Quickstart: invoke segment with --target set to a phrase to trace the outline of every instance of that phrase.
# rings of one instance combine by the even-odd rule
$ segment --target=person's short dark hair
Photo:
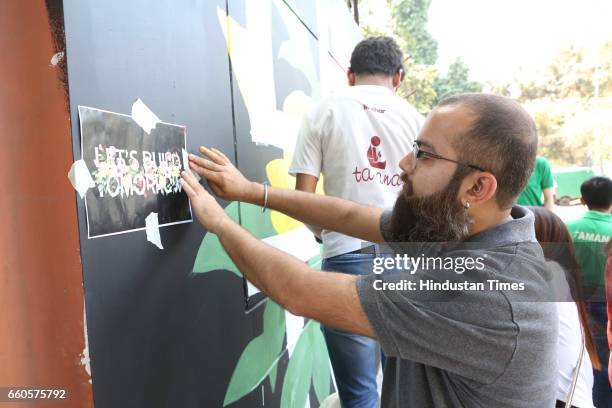
[[[580,189],[583,200],[589,209],[608,209],[612,204],[612,181],[610,178],[603,176],[595,176],[582,183]]]
[[[492,173],[497,179],[496,200],[501,209],[506,209],[512,207],[519,195],[527,184],[535,165],[537,146],[537,135],[535,123],[531,117],[522,107],[519,103],[509,98],[495,95],[476,93],[467,93],[448,97],[439,102],[438,107],[455,105],[464,106],[476,116],[466,133],[454,138],[454,147],[459,153],[459,160],[480,167]],[[466,167],[461,170],[467,172],[473,171]]]
[[[382,74],[388,76],[392,76],[399,71],[402,73],[403,69],[402,63],[403,59],[403,53],[394,39],[389,37],[381,36],[379,37],[371,37],[363,40],[357,44],[352,53],[350,63],[350,69],[355,75],[372,74],[370,75]]]

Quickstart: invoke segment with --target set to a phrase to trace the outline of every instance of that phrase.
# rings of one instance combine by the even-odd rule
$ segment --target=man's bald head
[[[537,148],[537,136],[535,124],[530,115],[515,101],[509,98],[486,94],[471,93],[457,95],[446,98],[440,102],[436,109],[442,109],[446,107],[458,107],[466,109],[472,114],[471,123],[463,130],[453,137],[453,148],[459,153],[459,160],[476,165],[494,174],[497,180],[496,200],[500,208],[505,209],[510,208],[526,185],[533,170]],[[469,171],[468,167],[462,171]]]

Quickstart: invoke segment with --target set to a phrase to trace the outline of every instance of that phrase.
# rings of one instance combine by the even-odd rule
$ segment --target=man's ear
[[[347,72],[347,78],[349,87],[350,86],[354,86],[356,81],[355,74],[351,69],[350,67]]]
[[[583,205],[587,205],[586,204],[583,197],[581,195],[580,199],[580,203]]]
[[[472,205],[482,204],[488,201],[494,197],[497,190],[497,180],[493,174],[484,172],[479,172],[467,177],[464,181],[462,202],[468,202]]]
[[[404,70],[400,69],[393,75],[392,80],[392,84],[393,88],[397,88],[400,86],[401,82],[403,79],[403,71]]]

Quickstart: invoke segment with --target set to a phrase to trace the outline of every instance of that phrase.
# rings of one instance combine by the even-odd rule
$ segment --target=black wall
[[[200,275],[191,273],[195,257],[205,232],[197,222],[160,228],[164,251],[160,250],[146,240],[145,230],[88,240],[84,203],[78,199],[78,210],[89,344],[95,407],[221,407],[227,386],[237,361],[248,342],[262,332],[263,307],[256,307],[252,298],[247,311],[243,280],[231,272],[216,271]],[[64,0],[64,11],[74,160],[81,159],[78,104],[128,114],[134,101],[140,97],[162,121],[187,126],[187,149],[193,153],[200,145],[213,146],[238,159],[239,168],[251,179],[266,181],[264,165],[273,159],[282,157],[282,150],[269,146],[256,146],[250,140],[248,114],[231,70],[224,36],[217,17],[217,7],[227,10],[238,22],[243,17],[244,1],[200,0]],[[291,89],[311,90],[302,74],[283,61],[277,61],[274,68],[277,79],[277,99],[281,101]],[[230,406],[236,407],[261,406],[262,392],[259,386],[250,394]],[[298,1],[305,25],[314,25],[316,17],[312,1]],[[273,46],[278,47],[288,34],[278,18],[273,16]],[[266,405],[278,406],[281,392],[272,393],[268,381],[263,381]],[[280,361],[277,383],[281,383],[288,360],[286,352]],[[312,35],[313,50],[317,40]]]

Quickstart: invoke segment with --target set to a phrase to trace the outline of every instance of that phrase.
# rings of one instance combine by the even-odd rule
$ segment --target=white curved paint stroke
[[[231,16],[227,16],[223,10],[217,8],[219,23],[225,36],[232,64],[233,71],[249,115],[251,140],[255,143],[274,146],[290,152],[294,149],[297,138],[301,117],[289,114],[277,108],[276,90],[274,76],[274,57],[272,47],[271,9],[272,5],[270,0],[255,2],[246,2],[246,27],[241,26]],[[291,59],[291,54],[286,47],[282,57]],[[295,61],[290,65],[295,66]]]
[[[83,351],[81,354],[80,362],[83,367],[88,375],[90,385],[92,382],[91,373],[91,369],[89,351],[88,341],[87,326],[86,309],[84,304],[83,322],[84,330],[84,340],[85,346]]]

